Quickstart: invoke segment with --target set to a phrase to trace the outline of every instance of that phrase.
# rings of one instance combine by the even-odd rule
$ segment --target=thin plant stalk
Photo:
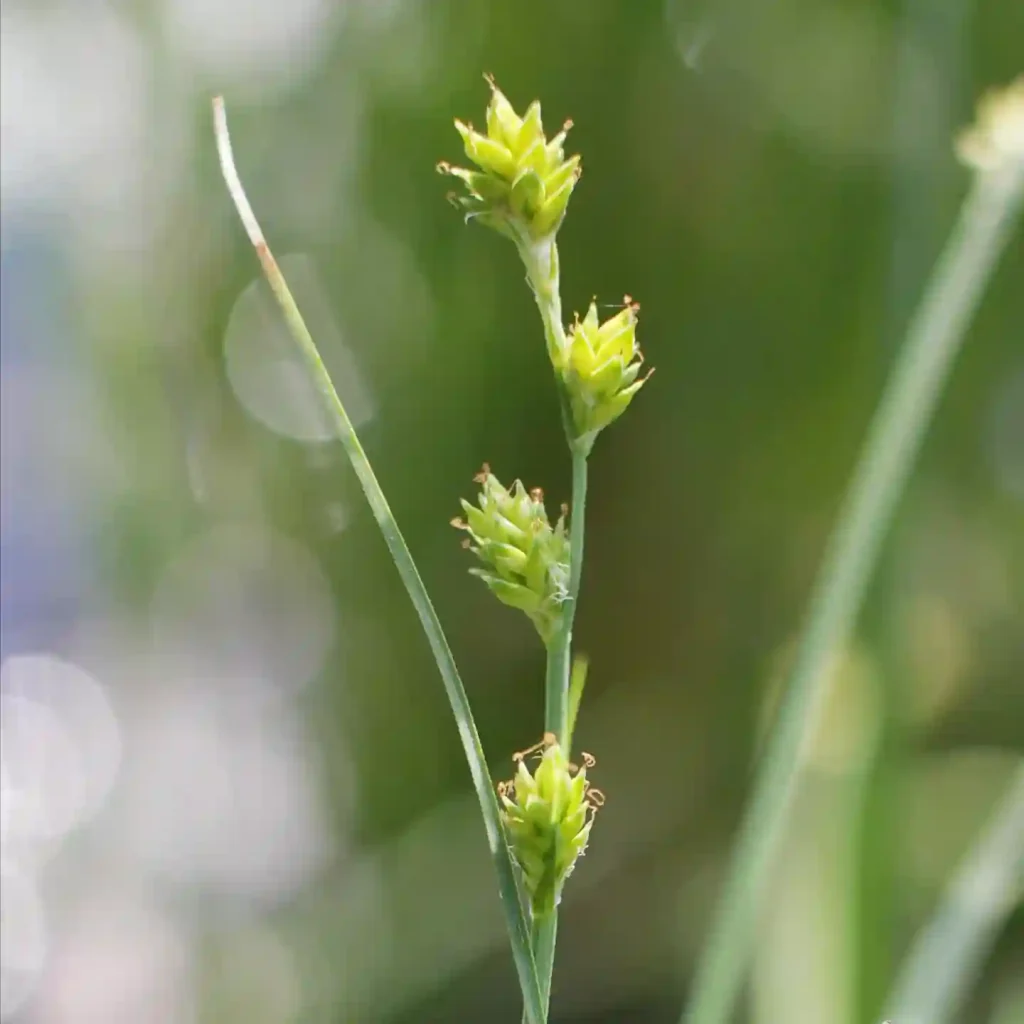
[[[994,942],[999,928],[1024,894],[1024,762],[1015,773],[986,830],[955,875],[939,909],[915,941],[890,997],[888,1015],[895,1024],[941,1024],[962,1019],[963,1005],[978,968]]]
[[[570,691],[572,656],[572,635],[582,575],[583,565],[589,446],[574,440],[570,427],[571,418],[563,408],[563,417],[572,458],[572,491],[569,522],[570,535],[569,578],[561,628],[549,647],[545,680],[545,731],[554,735],[569,755],[575,714],[570,715]],[[561,308],[558,249],[554,239],[539,243],[522,240],[518,247],[541,318],[549,353],[554,354],[565,348],[566,340]],[[549,1007],[557,937],[558,907],[533,921],[532,934],[533,947],[545,1008]]]
[[[557,938],[557,908],[541,916],[532,914],[531,931],[531,945],[537,969],[543,1003],[546,1011],[550,1010],[550,995]],[[560,736],[562,708],[562,655],[560,634],[548,650],[546,661],[545,686],[545,731]]]
[[[550,1012],[550,997],[557,937],[557,928],[558,920],[557,909],[543,916],[534,919],[532,929],[532,946],[541,983],[541,990],[545,1011]]]
[[[583,561],[589,444],[573,439],[570,416],[563,410],[567,437],[572,457],[572,495],[570,507],[570,577],[565,601],[562,628],[550,647],[546,677],[545,710],[545,730],[554,734],[568,754],[569,736],[569,700],[572,634],[581,580]],[[553,355],[565,349],[566,339],[561,310],[558,249],[554,239],[535,244],[523,239],[518,247],[541,318],[549,351]]]
[[[490,849],[498,875],[499,890],[523,998],[525,1019],[532,1024],[545,1024],[547,1016],[531,948],[530,932],[519,898],[515,870],[501,822],[499,807],[467,696],[443,630],[417,568],[353,426],[280,269],[269,248],[243,188],[234,163],[223,100],[219,96],[213,100],[215,132],[222,172],[229,192],[301,356],[333,422],[334,430],[350,461],[419,618],[441,674],[462,742],[482,813]]]
[[[1021,177],[977,173],[953,230],[910,327],[869,432],[814,587],[789,684],[744,817],[711,935],[698,965],[691,1001],[682,1019],[690,1024],[727,1024],[745,977],[761,900],[777,853],[798,775],[804,738],[815,729],[831,660],[849,638],[891,520],[954,359],[989,276],[1011,232],[1021,197]]]
[[[569,695],[572,659],[572,636],[580,589],[584,554],[585,518],[588,477],[588,455],[575,445],[572,449],[572,499],[570,509],[570,576],[562,626],[549,654],[548,689],[547,701],[548,717],[546,729],[554,733],[568,753],[571,744]]]
[[[568,727],[568,690],[565,684],[564,671],[566,652],[566,632],[564,624],[547,649],[545,680],[545,733],[551,733],[564,745]],[[571,612],[567,606],[563,615],[567,615]],[[571,521],[570,530],[576,525]]]
[[[560,288],[559,258],[557,245],[553,238],[538,243],[524,238],[518,242],[518,249],[527,273],[527,280],[533,293],[541,318],[549,353],[553,355],[565,348],[566,341],[565,330],[562,318]]]
[[[572,632],[582,575],[582,564],[584,553],[585,511],[587,484],[587,455],[574,448],[572,452],[573,478],[572,502],[570,512],[570,579],[562,629],[548,652],[545,693],[545,730],[557,736],[566,751],[570,752],[577,707],[570,707],[572,651]],[[557,908],[533,923],[533,950],[545,1005],[549,1008],[557,935]]]

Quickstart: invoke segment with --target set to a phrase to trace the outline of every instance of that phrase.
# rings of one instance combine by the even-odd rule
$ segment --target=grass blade
[[[425,632],[442,677],[459,732],[482,813],[490,849],[498,875],[500,893],[527,1017],[531,1024],[545,1024],[546,1014],[530,944],[530,931],[520,903],[514,866],[501,823],[499,807],[467,696],[443,630],[412,557],[351,422],[285,280],[267,244],[243,188],[234,163],[223,100],[220,96],[213,100],[214,123],[219,156],[226,185],[301,356],[333,422],[337,436],[352,465]]]
[[[998,929],[1024,893],[1024,766],[1022,762],[985,831],[952,880],[942,905],[916,939],[890,997],[888,1016],[899,1024],[942,1024],[961,1019],[963,1004],[978,969],[994,940]]]
[[[957,351],[989,275],[1010,234],[1020,202],[1023,175],[976,173],[958,220],[915,315],[868,434],[813,591],[790,680],[746,810],[712,932],[698,966],[690,1007],[682,1019],[690,1024],[728,1024],[746,972],[758,911],[782,834],[797,779],[803,738],[815,727],[831,658],[844,647],[852,630],[884,538]]]

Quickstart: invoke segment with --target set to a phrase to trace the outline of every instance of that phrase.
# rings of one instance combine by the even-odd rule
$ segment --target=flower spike
[[[639,305],[626,295],[619,313],[600,323],[596,304],[592,302],[584,318],[577,317],[567,333],[565,349],[554,356],[555,368],[561,378],[568,398],[577,437],[592,437],[622,414],[653,371],[642,378],[638,376],[644,358],[636,341],[636,328]]]
[[[507,490],[485,465],[473,480],[482,486],[477,505],[462,500],[465,517],[452,520],[452,525],[467,532],[466,545],[484,565],[469,571],[481,578],[502,602],[527,614],[547,645],[557,636],[562,622],[562,606],[566,597],[569,578],[569,548],[564,512],[553,528],[549,521],[540,489],[528,491],[518,480]]]
[[[479,132],[468,124],[456,119],[455,126],[462,139],[466,155],[477,170],[456,167],[444,162],[438,165],[439,172],[459,178],[466,190],[458,200],[468,219],[476,219],[518,242],[537,242],[554,237],[562,223],[573,188],[580,175],[580,163],[578,155],[565,159],[563,146],[571,121],[549,141],[544,134],[540,103],[534,100],[521,118],[490,76],[485,76],[491,89],[491,99],[486,112],[486,132]]]
[[[498,784],[498,794],[503,807],[503,818],[511,849],[519,865],[534,917],[542,917],[553,912],[559,901],[562,888],[586,848],[596,811],[604,802],[604,794],[590,785],[586,771],[596,763],[591,755],[583,754],[583,767],[571,764],[553,734],[547,733],[540,743],[512,757],[518,768],[512,780]],[[539,758],[535,771],[530,771],[526,760],[535,754]]]

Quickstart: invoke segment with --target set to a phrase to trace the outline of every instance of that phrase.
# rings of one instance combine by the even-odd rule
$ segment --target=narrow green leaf
[[[895,1024],[947,1024],[963,1018],[964,1004],[977,973],[1007,916],[1014,910],[1024,892],[1024,764],[1022,760],[985,831],[954,876],[938,909],[914,942],[890,998],[888,1014]]]
[[[570,677],[568,718],[567,729],[567,741],[570,751],[580,704],[587,676],[589,665],[589,659],[584,655],[577,655],[573,660]]]
[[[780,842],[797,782],[804,739],[815,726],[832,657],[848,642],[890,523],[971,318],[997,260],[1011,234],[1024,194],[1024,161],[1007,164],[978,172],[910,327],[871,425],[812,592],[788,687],[741,826],[718,912],[697,970],[690,1006],[682,1018],[685,1024],[728,1024],[744,980],[753,941],[755,922]]]

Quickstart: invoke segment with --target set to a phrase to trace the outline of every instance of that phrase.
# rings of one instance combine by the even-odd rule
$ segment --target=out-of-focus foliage
[[[1024,7],[1011,3],[526,0],[517,3],[143,0],[122,5],[8,2],[2,12],[2,491],[3,1017],[39,1023],[518,1021],[518,994],[481,826],[440,680],[374,522],[302,375],[219,177],[209,121],[209,93],[224,92],[246,187],[354,419],[446,624],[496,776],[541,733],[544,652],[531,625],[471,581],[449,522],[480,463],[564,501],[570,477],[544,339],[514,251],[451,210],[434,165],[462,157],[452,118],[472,119],[489,96],[480,74],[492,71],[518,110],[537,97],[552,125],[569,116],[584,168],[559,239],[565,312],[616,308],[625,291],[643,303],[639,342],[658,371],[632,412],[598,440],[592,460],[586,564],[576,635],[591,664],[577,736],[609,801],[562,908],[554,1019],[621,1024],[676,1021],[822,544],[891,358],[967,184],[951,146],[981,90],[1019,74]],[[1024,250],[1018,233],[991,284],[903,507],[853,648],[840,663],[823,729],[808,747],[804,780],[760,939],[744,1019],[752,1024],[872,1024],[901,955],[1010,778],[1024,747]],[[1019,913],[998,939],[965,1020],[1007,1022],[1020,1015],[1024,933]]]

